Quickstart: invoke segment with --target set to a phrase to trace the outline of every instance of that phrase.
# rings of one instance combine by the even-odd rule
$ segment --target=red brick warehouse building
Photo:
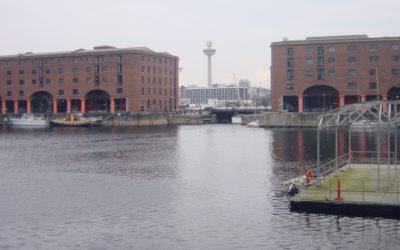
[[[365,35],[346,36],[310,37],[305,40],[275,42],[271,43],[271,99],[272,111],[309,112],[324,111],[352,103],[380,99],[400,99],[400,37],[393,37],[371,38]]]
[[[80,49],[72,52],[38,53],[28,53],[9,56],[0,56],[0,106],[2,113],[16,113],[20,111],[32,113],[111,112],[175,112],[178,102],[178,57],[162,52],[155,52],[145,47],[135,48],[117,48],[109,46],[98,46],[91,50]]]

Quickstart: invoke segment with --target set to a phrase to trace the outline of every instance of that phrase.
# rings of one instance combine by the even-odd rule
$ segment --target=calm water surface
[[[281,182],[301,174],[315,165],[316,132],[312,129],[250,129],[243,126],[227,125],[205,125],[199,126],[157,127],[151,128],[102,128],[14,129],[0,128],[0,249],[356,249],[398,249],[400,242],[399,220],[349,217],[289,212],[288,199],[282,192]],[[368,149],[375,137],[354,133],[355,148]],[[332,136],[327,133],[322,135],[322,157],[329,157],[333,152]],[[339,151],[345,151],[347,138],[345,134],[340,134]]]

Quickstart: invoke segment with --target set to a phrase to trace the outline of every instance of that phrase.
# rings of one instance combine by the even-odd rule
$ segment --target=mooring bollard
[[[343,200],[343,197],[341,197],[341,190],[339,189],[341,189],[340,185],[340,181],[338,178],[337,187],[337,198],[336,196],[335,200]]]

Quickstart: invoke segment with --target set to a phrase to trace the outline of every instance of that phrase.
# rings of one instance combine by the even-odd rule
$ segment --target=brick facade
[[[350,103],[370,100],[378,98],[385,99],[398,99],[400,95],[398,88],[400,84],[400,37],[370,38],[366,36],[344,36],[342,37],[325,37],[309,38],[299,41],[292,41],[272,42],[271,47],[271,102],[273,111],[323,111]]]
[[[43,53],[39,54],[31,53],[0,57],[0,106],[3,113],[32,112],[82,112],[99,111],[112,113],[121,111],[132,112],[172,112],[176,110],[178,104],[179,58],[166,53],[158,53],[146,48],[130,48],[122,49],[109,46],[100,46],[90,50],[80,50],[69,52]]]

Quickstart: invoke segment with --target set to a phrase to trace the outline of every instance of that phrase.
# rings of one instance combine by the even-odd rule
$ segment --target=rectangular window
[[[289,82],[286,86],[286,90],[294,90],[294,84],[290,83]]]
[[[32,66],[35,66],[36,65],[36,61],[34,60],[32,60]]]
[[[399,60],[399,56],[391,56],[392,63],[393,62],[398,62]]]
[[[357,75],[357,71],[355,70],[348,70],[348,76],[356,76]]]
[[[107,72],[107,66],[102,66],[102,72]]]
[[[22,75],[24,74],[24,70],[19,70],[19,74]]]
[[[64,69],[62,68],[58,68],[58,73],[64,73]]]
[[[99,62],[99,57],[95,57],[95,64],[98,64]]]
[[[324,80],[324,70],[322,69],[318,69],[318,80]]]
[[[348,59],[348,63],[356,63],[356,57],[349,57]]]
[[[150,93],[150,88],[148,88],[147,91],[147,95],[150,95],[151,91]]]
[[[392,74],[393,75],[399,75],[400,74],[399,69],[393,69],[391,70]]]
[[[328,75],[329,77],[333,77],[337,75],[336,74],[335,70],[328,70]]]
[[[102,56],[102,62],[106,62],[107,60],[107,56]]]
[[[370,56],[369,58],[369,62],[377,62],[378,61],[378,57],[376,56]]]
[[[102,77],[102,82],[107,82],[107,77]]]
[[[356,83],[348,83],[348,89],[351,90],[356,90],[357,88]]]
[[[45,64],[48,64],[46,65],[51,64],[51,59],[46,59],[45,62]]]
[[[122,74],[122,66],[123,65],[119,64],[117,66],[117,72],[118,74]]]
[[[58,80],[59,84],[63,84],[64,83],[64,79],[63,78],[59,78]]]
[[[144,88],[142,88],[142,91],[141,92],[143,97],[145,90],[144,92]]]
[[[99,86],[100,85],[99,76],[96,76],[95,79],[95,86]]]
[[[328,47],[328,52],[335,52],[335,47],[331,46]]]
[[[87,79],[87,83],[91,83],[92,82],[92,78],[88,77]]]
[[[376,69],[370,69],[369,71],[369,75],[372,76],[376,75]]]
[[[11,75],[12,73],[12,71],[7,71],[7,75]]]
[[[37,72],[34,68],[32,71],[32,74],[36,74]]]
[[[306,50],[307,53],[313,53],[314,50],[313,47],[307,47]]]
[[[63,58],[59,58],[58,62],[59,64],[63,64],[64,63],[64,59]]]
[[[399,44],[392,44],[392,50],[399,50],[400,47]]]
[[[369,46],[369,50],[374,51],[378,50],[378,45],[376,44],[370,44]]]
[[[287,80],[293,80],[294,78],[293,74],[293,70],[288,70],[287,73]]]
[[[24,80],[19,80],[19,84],[21,85],[24,85]]]
[[[9,61],[5,64],[9,67],[11,67],[12,66],[12,62]]]
[[[59,96],[63,96],[64,94],[64,90],[60,89],[58,92]]]
[[[78,89],[73,89],[73,95],[78,95]]]
[[[122,56],[118,55],[120,56],[117,56],[117,63],[121,63],[122,61]]]
[[[144,83],[145,82],[144,77],[145,76],[141,76],[141,83]]]
[[[91,72],[91,67],[87,67],[87,71],[88,73]]]
[[[289,68],[293,68],[293,58],[288,58],[287,61],[287,67]]]
[[[87,58],[87,63],[91,63],[92,62],[92,58],[90,57]]]
[[[376,89],[377,87],[376,82],[371,82],[369,85],[369,89]]]
[[[51,70],[50,72],[50,69],[45,69],[46,74],[50,74]]]
[[[314,75],[314,71],[310,70],[306,71],[306,76],[308,77],[312,77]]]
[[[12,96],[12,92],[11,91],[7,91],[7,96]]]
[[[318,57],[318,65],[319,67],[323,67],[324,65],[324,58],[322,57]]]
[[[73,83],[78,83],[78,78],[73,78]]]
[[[319,57],[320,56],[324,56],[324,49],[321,45],[320,47],[319,45],[318,50],[317,52],[319,53],[317,53]]]
[[[349,45],[348,47],[348,51],[356,51],[356,45]]]
[[[19,65],[21,66],[24,66],[24,61],[19,61]]]
[[[73,59],[73,63],[78,63],[79,61],[77,57],[74,57]]]
[[[117,88],[117,94],[122,94],[123,93],[123,89],[121,88]]]
[[[24,91],[22,90],[20,91],[19,92],[19,96],[24,96]]]
[[[51,82],[51,80],[50,79],[46,79],[46,84],[50,84]]]
[[[122,85],[122,75],[118,75],[117,80],[117,85]]]
[[[289,57],[293,57],[293,48],[287,48],[287,56]]]
[[[306,61],[307,65],[312,65],[314,62],[312,58],[308,58]]]
[[[12,81],[11,80],[7,80],[7,85],[11,85],[12,83]]]
[[[144,66],[141,66],[141,72],[144,72]]]
[[[78,73],[78,68],[73,68],[73,73]]]
[[[37,83],[36,79],[32,79],[32,84],[36,84]]]
[[[328,58],[328,60],[327,60],[329,64],[331,64],[335,63],[335,58]]]

